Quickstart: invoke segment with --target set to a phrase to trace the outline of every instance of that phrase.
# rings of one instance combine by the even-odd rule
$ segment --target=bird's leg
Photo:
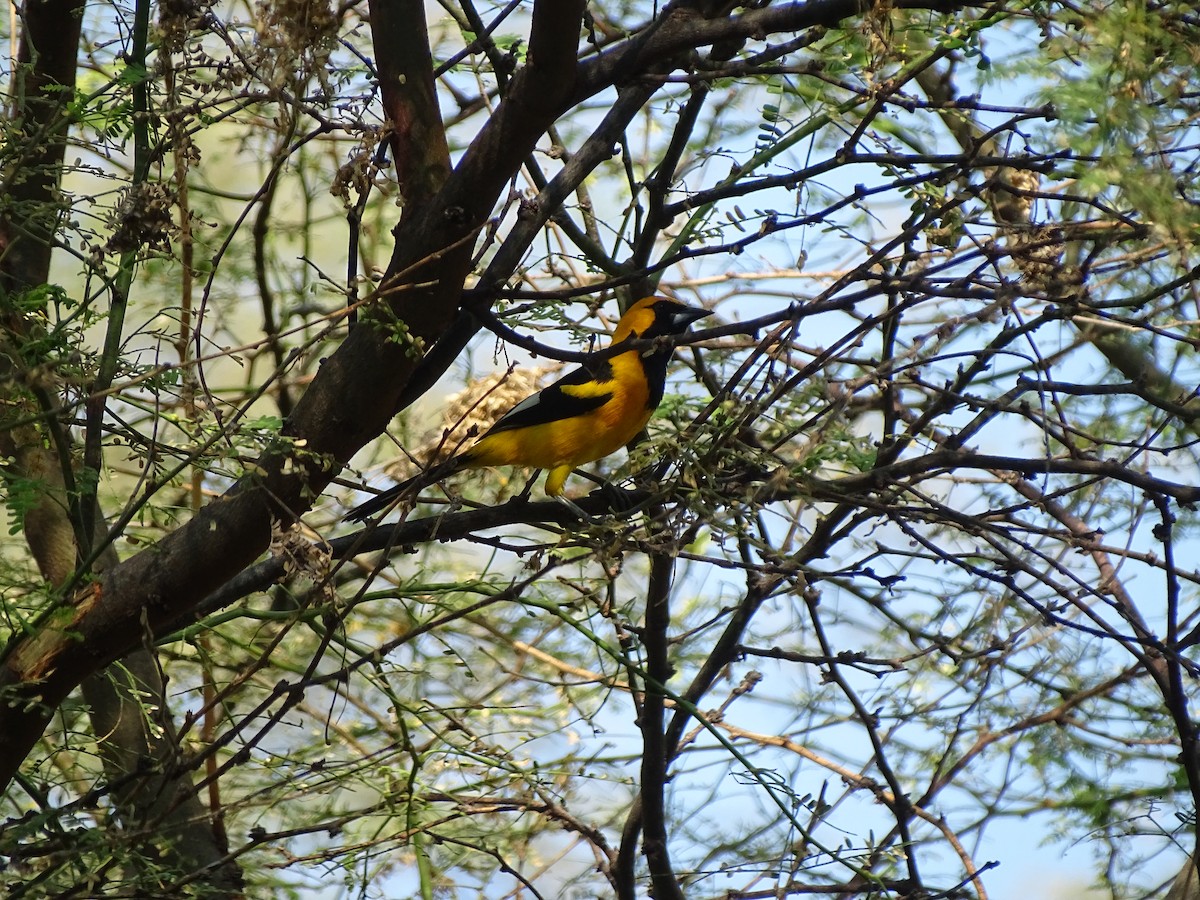
[[[591,522],[592,518],[580,507],[573,501],[563,494],[554,495],[554,499],[562,504],[568,509],[578,516],[581,521],[586,522]]]

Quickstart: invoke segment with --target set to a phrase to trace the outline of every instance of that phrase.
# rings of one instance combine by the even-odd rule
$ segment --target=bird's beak
[[[690,307],[686,307],[672,314],[671,318],[672,330],[676,333],[680,333],[687,329],[692,323],[702,318],[709,316],[712,312],[702,308]]]

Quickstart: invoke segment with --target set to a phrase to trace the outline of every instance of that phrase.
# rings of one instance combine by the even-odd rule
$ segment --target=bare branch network
[[[704,898],[1012,896],[1044,859],[1066,891],[1095,881],[1113,898],[1192,897],[1200,760],[1191,702],[1200,636],[1198,278],[1200,18],[1190,4],[715,2],[272,0],[120,6],[49,0],[14,10],[0,148],[0,468],[11,538],[0,555],[5,641],[0,676],[0,880],[13,896],[273,896],[327,889],[332,871],[355,896]],[[446,460],[566,365],[602,369],[622,351],[657,358],[674,352],[663,401],[638,440],[567,481],[573,509],[522,490],[531,474],[508,467],[463,473],[414,493],[364,529],[342,519],[363,496]],[[624,308],[659,293],[714,312],[691,332],[604,349]]]

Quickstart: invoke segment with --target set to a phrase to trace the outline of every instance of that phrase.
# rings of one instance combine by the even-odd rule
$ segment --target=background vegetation
[[[0,562],[6,644],[0,669],[0,876],[12,896],[745,897],[1013,897],[1040,840],[1067,849],[1105,897],[1194,896],[1195,811],[1200,785],[1194,694],[1200,624],[1198,441],[1200,16],[1189,2],[696,1],[454,0],[39,2],[10,8],[0,168],[0,448],[8,532]],[[657,291],[716,311],[678,351],[667,398],[641,444],[590,468],[620,491],[569,482],[589,521],[539,497],[515,501],[528,473],[495,470],[460,476],[365,530],[340,521],[365,486],[387,486],[599,341],[630,300]],[[1046,875],[1036,896],[1069,896]]]

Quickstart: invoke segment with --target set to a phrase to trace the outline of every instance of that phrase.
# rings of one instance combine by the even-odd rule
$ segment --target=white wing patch
[[[541,403],[542,392],[540,391],[527,397],[509,410],[496,424],[498,425],[513,416],[522,412],[534,409]]]

